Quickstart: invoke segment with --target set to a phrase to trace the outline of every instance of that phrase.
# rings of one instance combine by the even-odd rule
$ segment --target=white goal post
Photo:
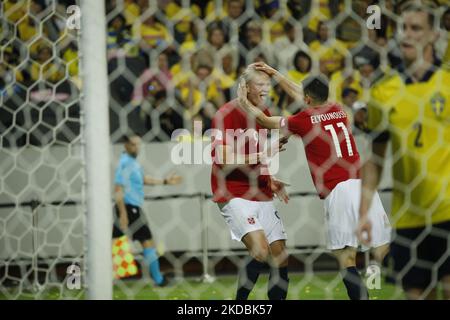
[[[112,299],[112,271],[111,238],[112,214],[111,216],[110,148],[108,106],[108,85],[106,55],[106,32],[105,6],[104,1],[81,0],[81,31],[82,69],[83,89],[82,108],[84,115],[84,133],[86,169],[87,215],[86,223],[87,237],[86,245],[87,269],[87,281],[88,299]]]

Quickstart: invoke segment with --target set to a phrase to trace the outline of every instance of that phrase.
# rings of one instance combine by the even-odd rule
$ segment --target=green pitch
[[[174,280],[170,287],[156,288],[145,280],[133,280],[118,282],[114,287],[114,299],[128,299],[151,300],[157,299],[176,300],[186,300],[195,299],[208,300],[212,299],[216,300],[233,299],[236,288],[236,276],[220,276],[214,282],[208,283],[203,282],[198,279],[190,279]],[[346,290],[342,283],[340,276],[336,273],[308,275],[302,274],[290,274],[290,281],[288,299],[293,300],[323,300],[327,299],[338,300],[347,300]],[[84,299],[84,292],[80,290],[69,290],[64,286],[47,289],[39,295],[34,294],[25,290],[18,294],[17,288],[1,289],[7,292],[0,293],[0,299],[69,299]],[[403,294],[395,287],[382,281],[379,289],[369,290],[370,300],[404,299]],[[268,275],[262,275],[250,296],[251,300],[256,299],[267,300],[267,285]]]

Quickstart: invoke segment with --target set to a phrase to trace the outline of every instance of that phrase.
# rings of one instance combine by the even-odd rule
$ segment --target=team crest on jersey
[[[249,224],[254,225],[255,224],[255,220],[254,217],[249,217],[247,220]]]
[[[432,97],[430,101],[432,108],[435,114],[439,117],[442,113],[444,111],[445,103],[445,98],[440,92],[436,92]]]

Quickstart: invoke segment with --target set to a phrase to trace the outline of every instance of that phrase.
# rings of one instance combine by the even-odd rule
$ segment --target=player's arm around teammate
[[[265,63],[261,62],[256,63],[252,64],[248,68],[255,68],[255,70],[262,71],[264,72],[277,82],[280,86],[294,101],[298,103],[302,103],[304,97],[303,93],[303,89],[301,85],[297,84],[286,77],[277,70],[273,68]]]
[[[289,281],[287,269],[288,258],[285,242],[287,236],[281,219],[273,203],[273,195],[284,201],[288,201],[288,196],[285,190],[285,184],[268,175],[265,160],[276,152],[282,151],[286,139],[279,141],[278,145],[267,149],[263,145],[259,145],[259,138],[260,130],[266,130],[257,126],[252,116],[240,108],[236,98],[219,108],[212,122],[213,129],[211,154],[213,161],[211,173],[211,184],[213,195],[213,201],[218,204],[220,211],[228,226],[233,240],[241,241],[247,248],[249,256],[240,267],[236,299],[241,300],[247,299],[265,265],[269,264],[270,272],[268,290],[268,297],[272,300],[286,300]],[[265,102],[270,90],[270,77],[264,72],[253,69],[244,71],[243,78],[248,88],[247,96],[253,105],[270,115]],[[240,139],[246,135],[249,139]],[[255,136],[250,132],[254,130]]]

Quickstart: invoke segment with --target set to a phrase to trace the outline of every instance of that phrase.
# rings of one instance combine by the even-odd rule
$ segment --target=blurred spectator
[[[78,77],[79,73],[79,66],[78,51],[78,47],[76,42],[75,41],[71,41],[67,46],[63,52],[63,58],[65,62],[69,72],[70,77]]]
[[[191,3],[189,9],[181,6],[181,1],[177,0],[176,1],[172,1],[163,4],[160,8],[165,14],[168,19],[175,24],[174,32],[174,36],[175,40],[179,43],[185,42],[191,31],[191,27],[194,20],[199,18],[201,15],[201,10],[199,6],[195,4]]]
[[[331,77],[329,85],[330,85],[330,91],[329,98],[331,101],[335,101],[340,103],[344,101],[342,101],[343,91],[346,89],[351,89],[357,92],[357,98],[359,99],[362,93],[363,89],[360,82],[361,76],[358,71],[351,68],[348,68],[341,71],[334,73]]]
[[[230,89],[235,83],[232,78],[234,74],[233,66],[236,64],[231,55],[225,54],[222,60],[222,68],[213,68],[213,59],[207,50],[203,49],[194,53],[190,58],[190,68],[188,72],[182,71],[182,76],[177,74],[178,79],[177,86],[179,88],[181,100],[185,108],[185,119],[190,120],[191,126],[195,120],[201,120],[203,124],[203,131],[210,128],[211,119],[218,107],[224,103],[226,96],[230,94]]]
[[[14,82],[24,84],[27,79],[25,78],[30,76],[25,72],[16,67],[22,62],[21,56],[18,49],[16,45],[18,43],[13,43],[15,44],[5,45],[1,51],[3,54],[3,61],[0,60],[2,65],[2,76],[0,80],[3,82],[2,88],[6,86],[14,84]]]
[[[215,77],[219,78],[220,82],[220,86],[222,89],[226,101],[231,99],[231,88],[236,84],[237,76],[237,57],[233,54],[235,53],[231,52],[227,54],[225,53],[222,58],[221,70],[216,68],[213,72]]]
[[[204,114],[207,110],[209,115],[214,115],[216,108],[224,103],[225,99],[220,79],[212,73],[213,69],[210,65],[199,63],[195,69],[195,73],[189,78],[187,83],[181,88],[181,97],[188,111],[190,118],[194,118],[202,109],[207,109],[202,111]]]
[[[49,45],[41,44],[37,50],[36,62],[32,63],[31,70],[31,78],[34,82],[38,81],[43,80],[54,83],[61,81],[65,76],[65,69],[60,60],[60,59],[53,56],[53,49]]]
[[[352,109],[353,104],[358,100],[359,92],[356,90],[350,87],[346,87],[342,92],[342,103],[346,110],[347,111],[351,111]],[[353,112],[347,112],[351,114]]]
[[[212,67],[214,64],[214,59],[206,49],[195,50],[195,48],[187,48],[181,52],[181,61],[173,65],[170,70],[173,76],[173,86],[180,88],[185,86],[188,80],[193,74],[193,70],[195,70],[200,61],[204,64]]]
[[[122,14],[118,14],[109,21],[108,26],[108,32],[107,43],[108,59],[120,56],[137,57],[139,52],[139,48],[136,42],[132,38],[130,27],[126,23],[126,19]]]
[[[179,98],[178,93],[172,96],[173,99],[168,99],[168,91],[160,82],[157,77],[153,77],[150,81],[146,82],[145,92],[146,92],[144,100],[140,101],[140,119],[142,119],[144,124],[144,135],[148,132],[156,132],[157,136],[155,140],[160,141],[166,141],[170,140],[171,133],[175,130],[183,127],[183,113],[182,102]],[[175,103],[173,105],[168,103]]]
[[[309,11],[309,15],[308,29],[315,33],[317,33],[319,29],[319,25],[321,21],[325,21],[329,20],[334,17],[339,13],[339,0],[316,0],[312,1],[304,1],[309,3],[308,5],[310,9]]]
[[[366,126],[367,110],[366,103],[362,101],[358,101],[359,92],[351,87],[346,87],[342,92],[342,104],[347,114],[352,127],[353,134],[360,134],[365,130]]]
[[[220,66],[223,58],[225,54],[232,55],[233,60],[237,59],[238,54],[236,50],[230,45],[227,43],[229,42],[226,34],[220,22],[214,22],[208,26],[207,31],[207,42],[206,49],[209,53],[214,59],[214,66]]]
[[[155,16],[151,15],[144,20],[141,25],[135,24],[133,27],[133,37],[141,39],[140,44],[142,49],[146,51],[157,48],[164,49],[169,48],[173,49],[172,45],[173,41],[173,37],[168,30],[162,23],[158,22]]]
[[[130,26],[134,24],[140,17],[141,13],[141,7],[133,0],[124,0],[124,9],[123,14],[125,18],[126,22],[125,24]]]
[[[343,64],[343,61],[346,55],[349,54],[348,51],[342,41],[329,37],[329,28],[326,22],[322,21],[318,23],[317,40],[313,41],[309,46],[312,53],[318,56],[319,60],[320,71],[324,74],[329,77],[333,73],[341,69]]]
[[[56,12],[48,10],[49,7],[44,0],[30,0],[29,3],[29,15],[34,18],[37,25],[45,31],[43,36],[47,38],[51,41],[56,42],[60,38],[61,34],[61,29],[65,28],[65,22],[63,17],[62,19],[59,15],[65,16],[66,14],[65,10],[61,10],[61,6],[56,6]]]
[[[352,105],[358,100],[359,92],[356,90],[350,87],[346,87],[342,92],[341,101],[342,99],[342,105],[348,116],[349,123],[353,125],[354,119]]]
[[[227,5],[226,6],[227,18],[234,20],[236,20],[240,17],[244,10],[244,1],[242,0],[230,0],[226,1]]]
[[[21,41],[27,42],[31,40],[36,36],[38,35],[38,26],[39,26],[36,19],[30,16],[26,15],[24,19],[19,23],[17,27],[18,29],[18,35]]]
[[[336,28],[336,37],[342,41],[348,49],[355,47],[361,39],[362,35],[362,28],[365,28],[366,14],[366,10],[369,4],[365,1],[358,0],[352,2],[352,11],[358,15],[362,20],[356,20],[355,16],[348,15]]]
[[[295,53],[295,55],[293,59],[292,58],[293,62],[294,68],[288,71],[288,77],[292,80],[297,83],[299,83],[305,79],[309,74],[311,70],[312,66],[312,61],[310,56],[304,51],[300,50]]]
[[[23,82],[23,76],[21,72],[14,72],[13,68],[9,65],[3,62],[0,62],[0,97],[11,96],[20,88],[18,86],[20,82]]]
[[[227,0],[226,3],[226,9],[227,15],[220,20],[226,33],[229,37],[231,42],[237,44],[239,32],[239,27],[238,20],[241,16],[244,10],[244,0]]]
[[[141,105],[143,100],[147,98],[151,95],[155,93],[156,87],[166,92],[169,91],[173,91],[172,79],[173,77],[171,72],[169,68],[168,57],[167,53],[163,51],[158,56],[157,61],[157,65],[151,69],[149,68],[144,71],[135,83],[132,101],[133,101],[133,105]]]
[[[177,129],[183,128],[183,117],[179,107],[178,109],[167,105],[168,101],[166,95],[166,91],[161,91],[156,93],[154,97],[154,110],[158,111],[159,117],[159,128],[166,135],[163,140],[160,133],[158,136],[158,140],[162,140],[169,141],[172,133]],[[181,105],[180,101],[176,99],[177,104]],[[151,129],[151,124],[150,126],[146,126]]]
[[[372,84],[375,78],[375,71],[379,64],[378,56],[374,52],[371,56],[369,53],[363,51],[357,55],[356,55],[354,59],[354,63],[360,76],[360,83],[364,90],[368,90]]]
[[[114,59],[110,59],[108,62],[108,74],[114,74],[114,77],[110,77],[109,81],[110,87],[111,105],[115,110],[119,110],[120,108],[129,107],[132,100],[136,82],[146,68],[146,65],[143,59],[139,58],[126,58]],[[126,73],[122,71],[126,69]]]
[[[282,19],[281,15],[276,16],[276,14],[280,8],[280,4],[278,0],[260,0],[260,5],[256,9],[257,13],[263,18],[263,35],[265,42],[272,43],[284,35],[284,22],[280,19]]]
[[[216,1],[208,1],[208,4],[206,5],[205,12],[205,19],[204,19],[206,23],[209,23],[213,21],[221,20],[228,16],[228,11],[229,7],[227,4],[228,0],[223,0],[222,3],[222,8],[217,8],[216,5]],[[240,1],[244,2],[247,0],[242,0]]]
[[[301,19],[307,14],[310,12],[311,5],[311,1],[305,0],[292,0],[287,2],[287,8],[289,12],[289,15],[296,20],[300,20]]]
[[[378,70],[380,63],[380,59],[378,53],[366,45],[354,54],[353,62],[353,66],[349,66],[343,70],[333,74],[330,81],[330,99],[336,101],[341,101],[343,90],[346,89],[351,88],[358,92],[357,100],[368,101],[370,88],[375,80],[381,75],[381,71],[375,72]]]
[[[366,103],[361,101],[357,101],[353,103],[352,107],[354,120],[353,123],[355,130],[354,128],[354,133],[357,134],[364,132],[367,132],[367,118],[368,114],[367,107]]]
[[[399,52],[393,42],[397,22],[391,14],[399,14],[400,7],[392,0],[384,0],[381,30],[368,30],[368,38],[362,37],[360,21],[348,11],[336,27],[337,38],[330,34],[328,22],[338,15],[345,6],[344,2],[336,0],[255,0],[250,7],[257,11],[255,15],[247,16],[247,0],[222,0],[222,8],[215,8],[216,1],[159,0],[154,2],[146,0],[107,0],[106,5],[109,13],[107,46],[109,58],[125,58],[126,75],[132,75],[135,79],[122,76],[111,80],[112,98],[122,107],[128,106],[131,100],[135,107],[145,113],[147,126],[155,125],[155,109],[162,113],[159,120],[163,135],[170,133],[172,120],[177,128],[183,125],[183,111],[186,120],[201,119],[207,129],[210,116],[218,106],[229,100],[239,74],[247,64],[257,61],[264,61],[275,66],[296,82],[302,81],[316,64],[316,58],[321,71],[330,78],[330,99],[341,101],[349,107],[366,101],[365,91],[379,74],[380,57],[373,55],[374,50],[396,67],[399,63]],[[3,59],[0,64],[0,91],[4,94],[14,94],[14,85],[20,86],[43,80],[54,84],[64,80],[67,76],[76,81],[78,74],[78,35],[66,29],[66,8],[73,0],[58,1],[55,12],[47,0],[2,0],[4,21],[0,26]],[[450,8],[442,16],[442,41],[437,46],[437,54],[450,69]],[[367,19],[366,7],[377,1],[357,0],[351,2],[352,11],[363,20]],[[284,107],[291,102],[285,97],[278,95],[275,88],[270,94],[273,104]],[[118,65],[117,59],[111,59],[108,71],[113,72]],[[16,33],[18,42],[5,45]],[[139,56],[141,52],[148,60],[146,65]],[[33,61],[21,63],[28,55]],[[350,65],[350,47],[354,58]],[[166,98],[176,104],[168,106]]]
[[[81,79],[79,79],[79,60],[78,51],[79,53],[77,31],[75,30],[64,30],[60,39],[56,47],[57,52],[58,52],[60,57],[62,57],[68,71],[69,76],[73,78],[71,79],[76,82],[80,89],[81,85]]]
[[[182,57],[187,52],[191,52],[196,50],[199,45],[198,42],[198,28],[196,23],[192,21],[191,20],[189,30],[184,36],[184,40],[180,43],[178,52],[177,53]],[[179,61],[179,59],[175,62],[175,63]]]
[[[224,31],[220,23],[211,23],[207,28],[207,40],[209,48],[213,55],[214,54],[215,54],[219,51],[225,46],[228,41],[227,36]]]
[[[3,11],[5,19],[12,23],[15,23],[27,14],[27,0],[5,0],[3,3]]]
[[[310,72],[312,67],[312,63],[311,58],[306,52],[302,50],[298,50],[295,54],[293,58],[291,58],[293,67],[287,73],[288,78],[296,83],[299,83],[308,76]],[[285,94],[286,93],[277,86],[276,85],[275,90],[277,94],[273,96],[275,99],[275,104],[281,109],[284,116],[290,115],[298,111],[299,107],[290,96]]]
[[[273,64],[272,48],[267,42],[263,41],[262,23],[258,20],[250,20],[246,25],[246,31],[245,29],[246,38],[244,42],[242,43],[247,52],[241,50],[240,54],[241,56],[241,60],[243,64],[248,64],[255,61],[255,58],[262,53],[265,57],[268,64]]]
[[[303,42],[302,37],[302,33],[300,28],[296,28],[291,22],[285,22],[284,27],[285,35],[275,41],[273,45],[276,49],[274,52],[274,62],[278,67],[277,69],[284,73],[293,68],[294,55],[301,49],[306,51],[308,48]]]

